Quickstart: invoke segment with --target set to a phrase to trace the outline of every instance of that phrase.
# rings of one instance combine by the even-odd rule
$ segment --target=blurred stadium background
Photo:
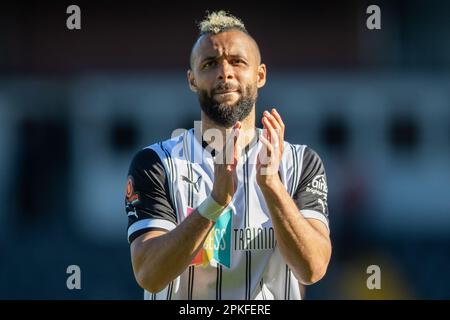
[[[267,107],[276,106],[285,118],[288,141],[309,145],[318,151],[326,165],[330,192],[329,204],[334,252],[327,276],[319,283],[306,289],[307,299],[450,299],[450,38],[449,1],[363,1],[263,4],[256,2],[218,4],[198,1],[181,4],[142,1],[32,2],[1,4],[0,19],[0,299],[142,299],[142,291],[134,281],[126,235],[126,218],[123,201],[128,164],[138,149],[169,136],[174,128],[188,128],[200,117],[196,97],[189,91],[185,78],[190,49],[196,37],[195,21],[201,20],[206,10],[225,9],[242,18],[261,47],[264,62],[268,65],[268,84],[261,90],[257,106],[258,114]],[[368,4],[380,4],[383,30],[369,31],[365,26]],[[81,9],[82,30],[70,32],[66,27],[66,7],[77,3]],[[81,266],[82,290],[66,289],[66,267],[72,264]],[[382,274],[382,290],[366,289],[366,267],[379,264]]]

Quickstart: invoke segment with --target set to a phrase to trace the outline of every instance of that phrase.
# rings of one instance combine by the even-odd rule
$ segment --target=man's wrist
[[[258,184],[260,188],[263,193],[270,192],[277,192],[278,189],[283,186],[282,182],[278,174],[268,177],[270,176],[264,177],[266,178],[261,180]]]
[[[204,217],[205,218],[214,222],[217,220],[222,213],[226,206],[224,206],[215,201],[211,193],[211,195],[206,198],[197,208],[198,213]]]

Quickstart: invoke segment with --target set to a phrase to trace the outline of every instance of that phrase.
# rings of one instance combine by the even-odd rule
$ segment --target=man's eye
[[[235,59],[231,62],[234,64],[239,64],[243,63],[243,60],[241,59]]]
[[[203,67],[206,68],[208,68],[214,66],[215,62],[216,61],[208,61],[210,62],[206,62]]]

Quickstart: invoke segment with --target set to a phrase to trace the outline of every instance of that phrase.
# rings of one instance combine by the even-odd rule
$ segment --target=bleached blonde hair
[[[261,56],[258,45],[251,35],[248,32],[243,22],[238,18],[223,10],[218,11],[210,13],[208,11],[205,18],[198,25],[200,33],[198,38],[191,51],[190,59],[190,63],[191,69],[193,64],[194,51],[196,46],[199,42],[202,37],[207,34],[214,34],[214,35],[230,30],[238,30],[246,34],[254,44],[256,51],[258,63],[259,65],[261,62]]]
[[[198,24],[200,35],[209,34],[207,33],[217,34],[231,29],[235,29],[239,30],[248,34],[244,24],[240,19],[223,10],[218,11],[210,13],[207,12],[207,16]]]

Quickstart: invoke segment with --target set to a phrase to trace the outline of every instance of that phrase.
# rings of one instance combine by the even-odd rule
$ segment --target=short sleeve
[[[126,186],[125,203],[125,207],[128,218],[128,239],[129,243],[142,234],[152,229],[158,228],[160,229],[171,230],[177,226],[177,216],[171,201],[167,179],[163,163],[157,153],[149,147],[138,152],[134,157],[129,168]]]
[[[315,151],[308,147],[306,147],[303,154],[302,168],[300,180],[299,184],[293,198],[297,206],[305,218],[311,218],[320,220],[329,228],[329,217],[327,197],[328,195],[328,189],[325,169],[321,159]]]

